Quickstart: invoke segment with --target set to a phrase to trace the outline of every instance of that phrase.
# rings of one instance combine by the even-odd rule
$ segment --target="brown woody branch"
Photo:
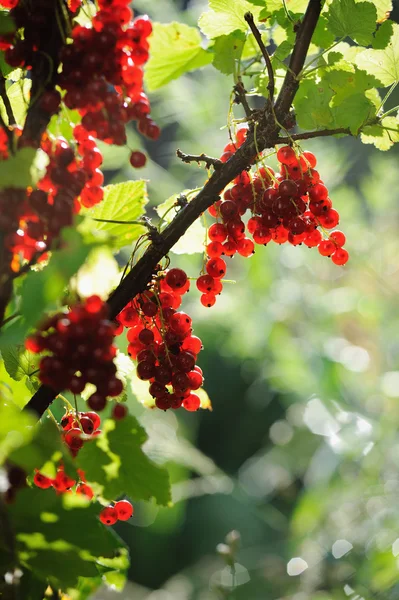
[[[204,162],[207,169],[209,169],[211,165],[216,169],[220,168],[223,164],[220,159],[211,157],[203,153],[199,155],[195,155],[187,154],[183,152],[179,149],[176,150],[176,155],[185,163],[198,162],[196,163]]]
[[[277,99],[275,106],[275,112],[279,122],[283,122],[282,117],[288,113],[299,85],[299,81],[297,77],[303,68],[308,51],[311,39],[319,18],[323,4],[322,0],[310,0],[303,19],[299,26],[297,31],[296,40],[282,88]]]
[[[180,210],[174,219],[148,248],[144,255],[134,266],[110,296],[108,300],[110,316],[113,320],[133,297],[145,290],[160,260],[166,255],[187,230],[206,209],[218,200],[223,189],[240,173],[251,165],[257,153],[278,143],[279,126],[268,116],[261,116],[256,133],[256,146],[254,139],[254,132],[250,130],[246,141],[227,162],[217,168],[202,189],[193,200]],[[298,85],[296,76],[302,68],[307,54],[311,38],[321,10],[321,1],[310,0],[308,7],[298,33],[290,65],[291,72],[286,78],[278,100],[277,120],[283,123],[288,113]],[[42,385],[25,408],[36,413],[40,417],[49,406],[60,391]],[[198,161],[200,155],[192,159]]]
[[[293,134],[288,137],[278,137],[277,144],[288,144],[292,141],[305,140],[320,137],[324,137],[342,134],[347,135],[353,135],[349,128],[338,128],[336,129],[327,129],[315,131],[308,132],[304,132]]]

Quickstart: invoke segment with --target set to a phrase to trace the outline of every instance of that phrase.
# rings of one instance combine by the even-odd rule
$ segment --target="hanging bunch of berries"
[[[115,335],[115,326],[107,319],[109,306],[97,296],[91,296],[81,303],[75,305],[69,312],[56,314],[46,320],[35,334],[28,338],[25,343],[26,348],[35,353],[49,352],[41,358],[39,378],[41,382],[59,391],[68,390],[75,394],[81,394],[88,382],[96,387],[96,391],[88,398],[88,405],[93,410],[103,410],[107,401],[107,396],[114,397],[119,396],[123,390],[123,382],[116,377],[117,368],[114,363],[117,350],[113,343]]]
[[[321,256],[329,256],[335,265],[344,265],[350,256],[343,246],[346,240],[344,233],[338,230],[330,231],[339,224],[339,214],[333,207],[327,188],[321,179],[316,167],[316,157],[310,151],[297,154],[293,147],[283,146],[277,152],[277,158],[280,164],[280,172],[276,174],[270,166],[264,165],[257,169],[255,173],[244,171],[233,180],[233,186],[225,190],[223,197],[208,209],[209,213],[217,221],[208,228],[209,242],[206,247],[205,273],[201,274],[197,280],[197,288],[202,293],[201,302],[206,307],[213,306],[223,287],[222,280],[226,273],[227,267],[224,257],[231,257],[237,254],[248,258],[255,252],[255,244],[266,245],[271,241],[280,244],[287,242],[295,246],[303,243],[309,247],[317,247]],[[240,128],[237,133],[236,142],[227,144],[221,157],[221,162],[226,162],[245,141],[247,132],[246,128]],[[246,222],[242,219],[249,211],[250,217]]]
[[[202,341],[193,334],[191,317],[184,312],[178,310],[182,301],[182,297],[189,289],[190,283],[183,269],[174,268],[167,271],[161,271],[152,281],[145,292],[136,296],[117,317],[120,332],[127,327],[128,355],[137,362],[137,375],[141,380],[149,382],[149,392],[155,400],[156,406],[162,410],[177,409],[182,406],[189,411],[195,411],[201,407],[200,397],[194,392],[202,386],[203,381],[202,370],[196,364],[197,355],[202,348]]]

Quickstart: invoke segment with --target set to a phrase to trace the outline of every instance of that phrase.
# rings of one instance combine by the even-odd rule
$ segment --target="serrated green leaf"
[[[52,489],[46,490],[33,488],[20,491],[15,502],[10,508],[9,512],[12,529],[15,534],[17,551],[24,566],[34,572],[36,577],[45,581],[50,577],[50,581],[63,589],[77,585],[80,577],[97,577],[104,568],[101,562],[102,558],[118,563],[121,552],[127,554],[121,542],[110,529],[103,526],[97,518],[101,508],[98,503],[74,508],[68,505],[66,497],[56,495]],[[47,519],[45,515],[52,515],[51,520]]]
[[[367,121],[375,116],[375,108],[372,102],[363,94],[359,93],[346,98],[337,106],[335,106],[333,111],[336,124],[337,127],[348,127],[353,135],[357,135],[358,131]]]
[[[176,254],[189,254],[200,253],[204,251],[204,241],[206,237],[206,231],[200,219],[197,219],[189,228],[186,232],[172,248],[171,251]],[[161,218],[166,214],[164,221],[167,223],[171,222],[176,214],[176,211],[172,209],[180,194],[177,194],[172,196],[160,205],[157,206],[156,211]],[[181,193],[184,195],[192,190],[185,190]]]
[[[95,244],[85,244],[82,235],[72,228],[67,228],[62,231],[63,249],[53,252],[47,267],[40,271],[30,271],[25,278],[21,290],[22,301],[20,311],[26,323],[34,326],[45,311],[55,308],[71,278],[85,261],[91,249],[95,247]]]
[[[371,43],[372,39],[372,35],[376,28],[377,12],[373,4],[366,2],[355,2],[355,0],[334,0],[330,6],[327,15],[328,26],[332,33],[337,37],[342,38],[349,37],[361,45],[367,45]]]
[[[214,56],[213,60],[213,64],[221,73],[228,75],[234,73],[236,61],[239,60],[242,54],[246,37],[244,33],[240,31],[235,31],[228,35],[219,36],[215,39],[215,43],[213,47]]]
[[[330,102],[334,94],[327,84],[322,83],[324,82],[317,83],[313,80],[304,80],[300,85],[294,100],[294,105],[296,113],[298,125],[304,129],[311,129],[334,128],[334,118],[330,106]]]
[[[209,6],[210,10],[202,14],[199,19],[199,26],[202,32],[209,38],[214,38],[223,35],[227,35],[237,30],[245,32],[248,30],[248,25],[244,18],[245,13],[252,12],[255,21],[259,20],[259,15],[262,10],[262,8],[250,3],[246,0],[236,0],[232,3],[231,0],[209,0]]]
[[[144,213],[144,208],[148,201],[146,186],[145,180],[136,180],[113,185],[109,185],[104,188],[104,198],[101,203],[89,209],[82,210],[80,214],[90,217],[80,227],[81,231],[90,230],[107,233],[111,236],[114,248],[121,248],[130,244],[146,231],[145,226],[134,224],[129,224],[129,222],[138,220]],[[109,222],[110,221],[125,221],[126,224],[121,223]],[[100,219],[103,221],[96,221],[92,219]]]
[[[393,10],[393,5],[392,0],[366,0],[371,3],[375,6],[377,13],[377,23],[381,23],[389,17],[389,13]],[[356,2],[360,2],[365,0],[356,0]]]
[[[393,33],[393,23],[390,19],[381,25],[378,29],[374,37],[372,45],[375,50],[379,49],[381,50],[386,48],[390,41]]]
[[[399,142],[399,117],[386,117],[381,122],[381,124],[377,124],[363,128],[361,135],[361,141],[366,144],[372,144],[381,151],[388,151],[394,144]]]
[[[386,48],[380,50],[370,49],[364,51],[357,55],[355,62],[359,68],[364,70],[378,79],[384,87],[399,81],[399,24],[393,23],[393,32],[389,42]]]
[[[334,35],[329,28],[328,20],[321,14],[318,21],[314,32],[312,38],[312,43],[319,47],[324,49],[329,47],[333,44],[334,40]]]
[[[169,24],[153,23],[153,32],[150,39],[150,57],[145,70],[145,82],[150,91],[158,89],[169,82],[187,72],[203,67],[212,62],[213,55],[201,46],[201,37],[198,29],[181,23],[174,22]]]
[[[151,461],[144,453],[141,448],[147,438],[146,433],[134,417],[128,416],[121,421],[108,420],[105,424],[103,429],[105,441],[101,435],[95,440],[86,444],[79,453],[78,458],[79,465],[85,472],[88,481],[95,482],[102,486],[102,496],[111,499],[125,493],[134,500],[149,500],[154,497],[158,505],[167,505],[170,501],[170,488],[168,472]]]
[[[337,106],[350,96],[361,93],[378,86],[378,81],[373,76],[366,72],[358,69],[349,63],[342,63],[337,67],[326,69],[322,76],[323,83],[327,83],[334,92],[334,96],[332,100],[332,105]]]
[[[1,353],[7,373],[16,381],[20,381],[25,377],[30,377],[37,368],[38,360],[37,355],[19,346],[2,347]]]
[[[22,188],[31,186],[33,182],[33,164],[36,153],[35,149],[26,147],[18,151],[6,161],[0,161],[0,189],[11,187],[17,187]],[[18,177],[16,180],[16,173],[18,173]]]

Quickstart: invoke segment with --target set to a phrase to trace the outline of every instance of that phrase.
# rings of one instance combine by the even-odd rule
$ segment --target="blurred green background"
[[[160,510],[150,504],[138,503],[132,524],[120,524],[115,530],[130,545],[131,559],[130,581],[122,595],[101,589],[96,599],[173,600],[215,600],[222,598],[253,600],[282,600],[399,599],[399,435],[399,323],[398,314],[399,274],[399,149],[383,153],[354,139],[324,139],[302,145],[318,154],[318,167],[341,217],[340,227],[346,233],[350,262],[342,269],[313,249],[270,244],[248,259],[230,258],[228,276],[237,283],[227,284],[213,309],[204,309],[194,288],[182,307],[193,317],[195,332],[206,346],[199,358],[214,411],[164,413],[143,409],[132,394],[129,401],[131,411],[137,414],[149,433],[148,451],[159,461],[168,463],[173,482],[174,507]],[[154,117],[162,128],[161,143],[145,147],[152,159],[139,175],[149,179],[150,201],[154,207],[172,194],[201,185],[207,176],[203,169],[177,161],[175,150],[219,156],[227,140],[226,123],[232,81],[211,68],[181,78],[151,96]],[[193,26],[206,6],[205,1],[135,0],[134,8],[160,22],[183,21]],[[105,149],[108,183],[134,177],[128,163],[129,149]],[[235,577],[215,548],[233,528],[241,533],[241,547],[236,556]],[[201,256],[171,255],[173,264],[185,268],[191,277],[199,275]],[[132,130],[129,145],[136,148],[142,143]],[[393,18],[398,22],[399,8],[396,2]],[[398,94],[392,96],[392,106],[399,104]]]

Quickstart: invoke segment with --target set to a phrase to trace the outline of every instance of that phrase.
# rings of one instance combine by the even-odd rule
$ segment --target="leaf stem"
[[[390,114],[396,111],[399,111],[399,105],[398,105],[394,107],[385,112],[385,113],[378,118],[381,120]]]
[[[393,92],[399,83],[399,81],[397,81],[393,83],[385,96],[381,102],[381,103],[377,111],[377,115],[383,107],[385,103]]]

